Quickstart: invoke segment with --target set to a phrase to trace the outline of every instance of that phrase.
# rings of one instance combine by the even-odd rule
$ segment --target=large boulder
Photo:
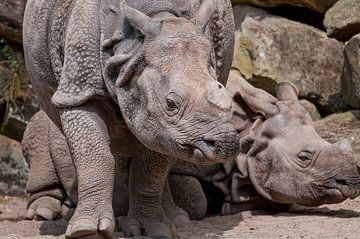
[[[324,25],[326,29],[328,35],[335,38],[343,40],[347,40],[354,35],[360,32],[360,1],[356,0],[340,0],[332,7],[326,12],[324,21]]]
[[[249,4],[262,7],[272,7],[284,5],[290,5],[302,7],[306,7],[319,12],[323,13],[338,1],[339,0],[232,0],[233,5],[234,4],[241,4],[239,3]]]
[[[244,77],[254,85],[270,92],[274,92],[276,84],[280,82],[287,81],[294,83],[300,91],[300,97],[307,99],[316,104],[319,109],[325,113],[337,111],[341,105],[340,92],[341,94],[341,83],[340,78],[343,65],[343,48],[344,44],[334,39],[328,38],[326,33],[308,25],[289,20],[281,17],[274,16],[263,10],[245,5],[236,5],[234,9],[236,25],[236,38],[233,67],[241,72]]]
[[[10,139],[0,134],[0,195],[20,195],[24,194],[25,186],[26,185],[28,168],[24,158],[22,155],[21,146],[19,142]]]
[[[345,103],[350,105],[355,108],[360,108],[360,33],[350,39],[345,46],[344,51],[344,67],[341,79],[342,79],[342,92]]]
[[[331,143],[334,143],[338,141],[343,138],[347,138],[350,142],[352,146],[355,157],[358,160],[360,160],[360,110],[354,110],[343,113],[335,114],[326,117],[318,121],[314,122],[315,127],[319,135]]]

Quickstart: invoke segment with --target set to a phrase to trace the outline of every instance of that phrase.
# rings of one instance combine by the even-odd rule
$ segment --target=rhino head
[[[212,0],[205,0],[192,20],[174,16],[167,12],[150,17],[124,3],[122,7],[126,19],[136,31],[139,38],[142,42],[137,54],[130,60],[137,67],[121,72],[116,83],[116,93],[122,114],[130,130],[145,146],[155,151],[197,163],[214,163],[234,158],[238,151],[238,135],[234,126],[231,122],[231,113],[232,99],[223,85],[217,81],[214,51],[213,46],[204,33],[205,26],[215,11],[216,6]],[[130,81],[124,80],[130,74],[134,75]]]
[[[337,203],[349,198],[353,199],[360,194],[360,181],[359,166],[354,158],[348,140],[343,140],[335,144],[331,144],[320,137],[314,129],[310,115],[298,101],[297,90],[291,83],[281,83],[277,89],[277,102],[278,112],[253,128],[254,134],[252,145],[246,156],[245,167],[244,162],[240,157],[236,160],[240,171],[245,168],[252,183],[259,194],[269,200],[280,203],[289,204],[294,203],[305,206],[317,206],[322,204]]]

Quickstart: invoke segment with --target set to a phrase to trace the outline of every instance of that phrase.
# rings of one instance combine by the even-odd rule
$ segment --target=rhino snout
[[[332,196],[331,201],[338,202],[346,199],[347,198],[354,199],[360,195],[360,165],[358,161],[354,158],[349,141],[347,140],[341,140],[334,144],[329,146],[320,157],[324,157],[327,156],[329,161],[327,165],[318,165],[323,168],[330,167],[328,173],[329,178],[327,182],[322,185],[329,190],[328,194]],[[334,190],[337,190],[340,194],[336,194],[332,195]]]
[[[216,128],[202,137],[196,140],[193,145],[194,147],[194,157],[199,158],[207,159],[211,162],[218,163],[233,159],[236,157],[239,152],[239,136],[235,129],[235,127],[231,124],[229,124]]]
[[[342,150],[347,151],[351,151],[352,149],[351,150],[351,145],[348,139],[344,139],[344,138],[340,140],[334,144],[334,145],[338,147]]]

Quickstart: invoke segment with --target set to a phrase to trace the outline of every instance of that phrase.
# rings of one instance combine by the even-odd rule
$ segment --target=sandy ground
[[[239,238],[245,239],[254,238],[282,238],[286,239],[311,238],[332,238],[355,239],[360,238],[360,198],[353,200],[348,200],[340,204],[332,205],[326,205],[319,208],[306,208],[295,206],[288,212],[275,214],[271,214],[261,211],[246,212],[230,216],[219,216],[209,217],[201,221],[193,221],[189,227],[177,231],[177,238],[193,238],[198,239],[202,238],[209,239],[224,238],[228,239]],[[17,239],[24,238],[41,238],[43,239],[64,238],[63,234],[66,228],[66,220],[45,222],[33,221],[26,221],[22,220],[22,216],[25,210],[26,204],[24,199],[14,198],[0,198],[0,239],[11,238]],[[115,238],[122,238],[120,233],[116,233]]]

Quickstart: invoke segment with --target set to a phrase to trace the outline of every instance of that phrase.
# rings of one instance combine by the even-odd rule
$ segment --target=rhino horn
[[[287,82],[281,82],[283,83],[279,83],[276,88],[276,96],[278,100],[283,101],[290,100],[297,101],[299,92],[297,88],[294,84]]]
[[[143,35],[148,36],[154,36],[160,33],[161,27],[160,22],[158,22],[154,20],[140,11],[129,6],[125,3],[122,3],[122,9],[124,14],[126,18],[130,23],[133,27],[140,31]]]
[[[196,24],[202,32],[204,31],[206,26],[208,22],[212,16],[217,10],[216,3],[213,1],[215,0],[204,0],[200,6],[194,18]]]
[[[351,145],[348,139],[343,138],[341,139],[337,142],[334,145],[338,146],[341,150],[348,151],[352,150],[351,149]]]

